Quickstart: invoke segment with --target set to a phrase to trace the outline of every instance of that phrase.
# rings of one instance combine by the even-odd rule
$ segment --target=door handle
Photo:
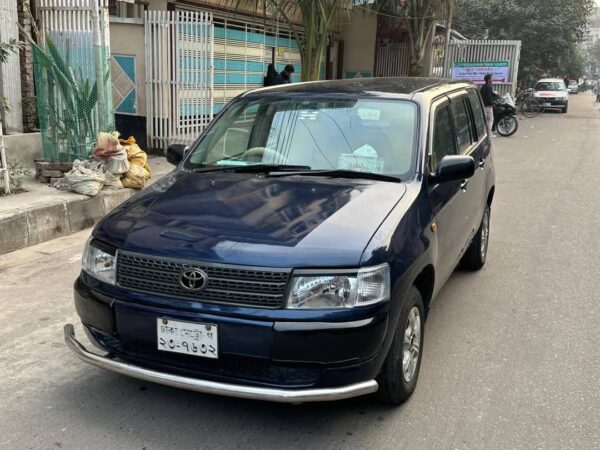
[[[483,169],[485,165],[486,160],[484,158],[480,158],[478,166]]]
[[[461,183],[460,188],[462,190],[466,192],[469,181],[470,180],[466,179]]]

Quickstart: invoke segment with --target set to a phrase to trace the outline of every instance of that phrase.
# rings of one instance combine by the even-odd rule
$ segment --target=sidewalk
[[[124,189],[112,191],[106,189],[94,197],[90,197],[69,192],[60,191],[50,186],[38,182],[33,177],[24,181],[23,188],[28,192],[0,198],[0,255],[58,237],[70,234],[92,226],[110,211],[139,191],[131,189]],[[152,172],[151,183],[156,181],[171,171],[173,166],[166,162],[166,158],[150,156],[149,162]]]

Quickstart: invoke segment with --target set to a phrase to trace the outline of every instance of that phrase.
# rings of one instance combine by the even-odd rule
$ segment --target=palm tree
[[[424,66],[427,50],[432,46],[437,22],[444,19],[451,26],[451,19],[456,0],[380,0],[378,3],[379,10],[399,18],[405,20],[409,39],[409,44],[411,60],[410,69],[410,75],[415,76],[424,76],[428,75],[428,68]],[[447,36],[449,39],[449,32]]]

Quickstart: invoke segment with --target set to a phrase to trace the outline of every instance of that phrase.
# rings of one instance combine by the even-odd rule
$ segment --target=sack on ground
[[[118,136],[119,136],[118,132],[106,133],[108,132],[99,132],[97,138],[95,148],[93,153],[95,157],[102,159],[107,159],[114,155],[119,153],[120,149]]]
[[[140,189],[145,186],[147,181],[151,176],[151,170],[148,164],[148,158],[146,153],[137,145],[134,137],[130,136],[127,140],[119,140],[120,144],[123,146],[127,154],[127,158],[129,162],[129,170],[122,179],[123,187]]]
[[[120,174],[113,174],[109,172],[105,172],[105,180],[104,189],[111,190],[118,189],[122,189],[123,187]]]
[[[105,184],[105,176],[100,167],[91,168],[92,164],[87,161],[83,162],[76,160],[73,164],[73,169],[64,176],[65,179],[70,191],[89,196],[94,196],[98,194]]]
[[[119,175],[119,177],[123,174],[127,173],[129,169],[129,164],[126,151],[122,146],[118,154],[113,155],[106,161],[105,166],[105,172],[115,175]]]
[[[129,171],[125,175],[122,179],[122,183],[123,187],[128,188],[140,189],[144,187],[147,181],[150,177],[149,172],[139,165],[131,164]]]

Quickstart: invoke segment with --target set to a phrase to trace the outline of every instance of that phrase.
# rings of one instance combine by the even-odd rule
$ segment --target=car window
[[[468,96],[475,123],[477,138],[478,141],[480,139],[485,135],[487,128],[485,113],[483,109],[481,101],[479,96],[476,91],[470,91]]]
[[[459,154],[465,153],[469,149],[473,142],[471,137],[470,118],[467,111],[464,97],[453,100],[451,104],[452,115],[453,117],[457,140]]]
[[[402,100],[316,97],[306,98],[266,97],[259,99],[240,100],[227,109],[193,151],[187,162],[186,169],[201,166],[239,166],[256,164],[309,166],[313,170],[341,169],[395,175],[402,179],[410,177],[416,161],[417,107],[414,103]]]
[[[229,123],[227,128],[220,136],[210,150],[207,156],[209,158],[216,158],[231,157],[240,152],[240,149],[244,150],[248,149],[252,130],[257,120],[257,108],[246,108],[242,113]]]
[[[430,168],[432,172],[436,171],[439,163],[444,156],[456,154],[456,141],[452,125],[449,106],[445,106],[436,112],[434,124],[434,129],[430,159]]]
[[[536,92],[537,91],[562,91],[566,90],[566,88],[564,82],[538,82],[535,87]]]

